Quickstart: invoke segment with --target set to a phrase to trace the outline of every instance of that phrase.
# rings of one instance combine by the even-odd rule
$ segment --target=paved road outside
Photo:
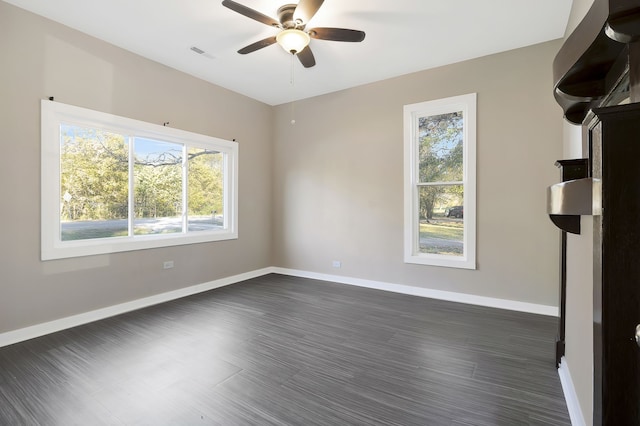
[[[126,219],[110,220],[80,221],[63,222],[61,225],[62,240],[97,238],[104,238],[112,236],[126,235],[128,228],[128,223]],[[146,218],[134,220],[134,234],[140,234],[178,233],[182,231],[182,221],[180,217],[174,217],[172,218]],[[219,215],[214,216],[197,216],[189,217],[188,227],[189,231],[201,231],[219,229],[223,226],[223,217]]]

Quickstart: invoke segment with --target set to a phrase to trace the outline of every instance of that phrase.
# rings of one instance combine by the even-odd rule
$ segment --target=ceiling
[[[59,22],[147,58],[271,105],[277,105],[418,71],[564,37],[572,0],[327,0],[306,27],[330,27],[351,28],[364,31],[367,37],[360,43],[346,43],[312,39],[311,44],[317,65],[311,68],[305,68],[276,44],[246,55],[237,54],[237,50],[249,44],[277,33],[276,29],[238,14],[223,6],[221,0],[3,0],[9,3]],[[276,10],[287,0],[235,0],[277,20]],[[190,49],[195,46],[205,53],[199,54]]]

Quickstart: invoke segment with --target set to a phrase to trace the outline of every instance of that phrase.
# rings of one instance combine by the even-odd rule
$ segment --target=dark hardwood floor
[[[571,425],[554,362],[556,318],[478,307],[280,275],[266,276],[78,327],[0,349],[0,425],[435,425],[458,426],[483,425]]]

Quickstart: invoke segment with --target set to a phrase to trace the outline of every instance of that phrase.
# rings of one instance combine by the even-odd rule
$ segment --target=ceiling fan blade
[[[270,26],[279,27],[280,23],[276,20],[255,10],[231,0],[223,0],[222,5],[234,11],[247,17]]]
[[[273,37],[269,37],[259,41],[251,44],[239,50],[238,49],[238,53],[243,54],[247,54],[258,50],[273,44],[276,43],[276,38],[274,35]]]
[[[295,9],[293,17],[295,21],[300,20],[303,24],[307,24],[316,13],[321,6],[325,0],[300,0],[298,4]]]
[[[355,42],[359,42],[363,41],[365,37],[365,33],[362,31],[349,29],[335,28],[314,28],[308,31],[310,37],[317,39],[328,40],[332,41]]]
[[[309,68],[314,66],[316,64],[314,56],[309,46],[307,46],[300,52],[296,54],[301,63],[305,68]]]

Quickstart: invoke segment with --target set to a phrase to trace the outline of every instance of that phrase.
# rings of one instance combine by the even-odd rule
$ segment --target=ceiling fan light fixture
[[[310,36],[303,31],[296,29],[286,29],[277,34],[276,39],[277,43],[288,53],[296,54],[302,51],[309,44],[310,40]]]

